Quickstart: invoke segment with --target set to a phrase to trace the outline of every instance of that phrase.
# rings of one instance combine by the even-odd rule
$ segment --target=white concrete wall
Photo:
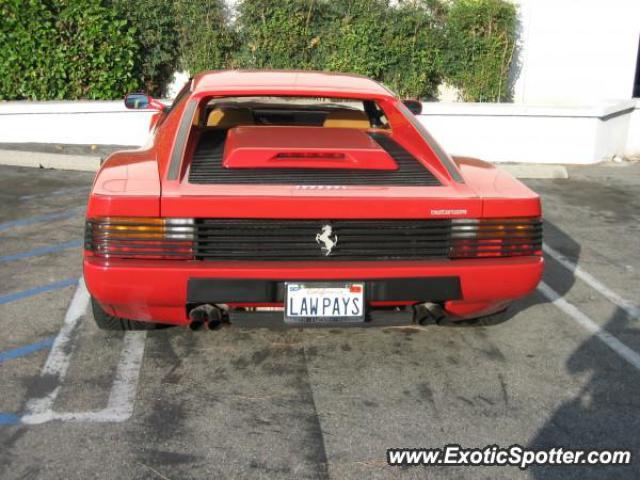
[[[629,125],[635,102],[627,101],[588,107],[537,107],[508,104],[425,103],[420,120],[448,152],[455,155],[471,156],[494,162],[545,163],[582,164],[595,163],[629,153],[628,135]]]
[[[0,143],[31,143],[92,144],[137,145],[144,144],[148,135],[150,119],[154,111],[128,110],[124,107],[123,100],[117,101],[82,101],[36,102],[21,101],[13,102],[0,102]]]
[[[616,155],[640,154],[640,111],[634,100],[589,107],[536,107],[508,104],[425,103],[420,119],[447,151],[453,154],[472,156],[496,162],[549,163],[586,164],[608,159]],[[34,143],[143,145],[148,137],[148,127],[152,111],[126,110],[121,102],[10,102],[0,103],[0,143]]]
[[[520,26],[520,43],[516,59],[521,64],[515,68],[514,102],[524,104],[592,104],[601,100],[631,98],[640,36],[640,0],[512,0],[519,6]]]

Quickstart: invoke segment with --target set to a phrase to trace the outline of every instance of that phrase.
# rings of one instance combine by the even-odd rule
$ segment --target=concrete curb
[[[54,154],[39,152],[33,152],[13,150],[0,150],[0,164],[5,165],[41,168],[50,168],[64,170],[87,171],[95,171],[99,168],[100,162],[100,158],[95,156],[58,154]]]
[[[11,150],[0,150],[0,164],[5,165],[42,168],[51,168],[63,170],[90,171],[96,171],[99,167],[101,158],[94,156],[60,154]],[[568,172],[565,166],[559,165],[533,164],[497,164],[498,167],[507,171],[517,178],[532,179],[552,179],[557,178],[564,179],[568,178]]]

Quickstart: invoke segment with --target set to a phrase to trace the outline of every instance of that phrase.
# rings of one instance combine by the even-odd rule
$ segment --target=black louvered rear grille
[[[273,168],[263,169],[227,169],[222,166],[224,146],[227,130],[211,130],[203,133],[192,157],[189,174],[189,182],[195,184],[259,184],[272,185],[277,184],[310,185],[346,185],[397,186],[437,186],[441,185],[435,176],[411,154],[387,135],[380,133],[369,133],[371,137],[383,147],[396,162],[399,168],[395,171],[334,169],[297,169],[289,168],[277,169]]]
[[[450,220],[411,221],[377,220],[336,220],[332,221],[306,220],[200,219],[197,223],[194,253],[198,259],[209,260],[221,259],[250,260],[372,260],[443,258],[448,256],[449,245]],[[328,238],[336,243],[328,257],[322,249],[324,242],[316,240],[316,235],[321,235],[324,225],[331,225],[331,234]]]

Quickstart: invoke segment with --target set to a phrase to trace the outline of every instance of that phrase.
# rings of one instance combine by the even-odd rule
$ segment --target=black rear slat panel
[[[449,220],[279,220],[257,219],[196,219],[194,245],[196,258],[203,260],[398,260],[447,259],[452,246],[450,232],[457,227]],[[540,249],[541,237],[538,232],[540,221],[532,224],[534,228],[529,238],[523,238],[518,230],[497,232],[493,238],[491,232],[479,239],[468,239],[472,242],[469,246],[481,252],[494,251],[496,247],[491,240],[500,240],[504,246],[528,245],[533,241],[535,250]],[[324,255],[315,239],[316,234],[321,233],[322,225],[332,225],[332,235],[337,235],[339,241],[329,257]]]
[[[383,133],[369,133],[371,137],[383,147],[396,162],[399,168],[394,171],[334,169],[277,169],[271,168],[229,169],[223,168],[222,163],[226,134],[226,130],[209,130],[202,133],[192,158],[189,173],[189,182],[193,184],[215,184],[316,185],[426,186],[440,186],[441,184],[433,174],[412,155],[396,142]]]
[[[447,219],[403,220],[339,220],[223,219],[196,219],[189,230],[194,233],[186,239],[166,239],[162,245],[157,245],[155,239],[104,234],[89,221],[85,233],[85,247],[89,250],[97,249],[104,253],[107,246],[128,248],[131,254],[138,256],[152,255],[185,256],[179,250],[185,248],[185,243],[193,247],[193,254],[196,260],[254,260],[277,261],[300,260],[402,260],[449,259],[454,247],[454,256],[474,257],[478,254],[490,254],[499,253],[503,256],[533,255],[541,250],[542,240],[542,224],[540,219],[523,219],[520,224],[530,226],[526,230],[508,227],[485,230],[485,223],[469,227],[478,228],[480,237],[460,238],[460,222]],[[336,246],[329,256],[325,256],[315,239],[325,225],[331,225],[333,238],[338,237]]]
[[[447,258],[450,247],[449,238],[450,220],[281,220],[246,219],[198,219],[196,223],[195,251],[197,259],[210,260],[230,259],[255,260],[323,260],[412,259]],[[317,233],[321,233],[322,225],[331,225],[333,234],[338,236],[338,244],[329,257],[324,255],[315,239]]]

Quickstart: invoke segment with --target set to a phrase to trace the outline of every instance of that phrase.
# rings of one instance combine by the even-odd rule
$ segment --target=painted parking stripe
[[[37,256],[40,256],[79,247],[83,244],[81,240],[74,240],[71,241],[49,246],[40,247],[29,251],[13,254],[0,256],[0,263],[5,263]]]
[[[541,282],[538,287],[539,291],[556,306],[570,317],[583,328],[595,336],[636,369],[640,370],[640,355],[623,343],[617,338],[603,329],[589,317],[581,311],[574,305],[564,299],[554,290],[545,283]]]
[[[21,417],[18,415],[11,413],[6,413],[0,412],[0,425],[12,425],[17,424],[21,422]]]
[[[41,373],[42,378],[55,378],[55,385],[50,392],[40,397],[30,399],[26,405],[26,413],[18,420],[24,424],[39,424],[55,420],[62,421],[91,422],[121,422],[130,418],[133,413],[138,383],[144,355],[146,332],[127,332],[124,337],[122,351],[106,408],[96,411],[72,412],[57,412],[53,408],[70,364],[74,349],[73,338],[82,318],[87,310],[90,297],[83,279],[79,279],[78,286],[66,314],[64,323],[55,340]]]
[[[562,254],[545,243],[543,248],[546,253],[552,257],[565,268],[573,273],[578,278],[588,284],[612,302],[628,313],[632,318],[640,319],[640,308],[627,299],[625,299],[598,280]]]
[[[28,403],[28,413],[19,420],[25,424],[40,424],[51,421],[102,423],[108,423],[123,422],[130,418],[133,413],[138,383],[145,349],[146,331],[126,332],[124,339],[124,343],[120,359],[116,371],[116,376],[109,397],[107,407],[101,410],[93,411],[65,412],[54,411],[52,407],[55,397],[46,399],[50,408],[40,408],[44,405],[35,405],[31,402]]]
[[[38,351],[50,348],[52,345],[55,337],[50,337],[43,340],[27,345],[15,348],[4,352],[0,352],[0,364],[6,361],[25,356]]]
[[[43,293],[69,287],[74,285],[78,282],[78,278],[69,278],[64,280],[59,281],[33,288],[12,293],[6,295],[0,296],[0,305],[20,300]]]
[[[65,316],[63,326],[54,340],[49,355],[41,372],[40,377],[54,380],[52,389],[40,397],[32,398],[27,401],[24,416],[0,412],[0,424],[9,425],[20,423],[29,425],[40,424],[54,420],[97,423],[108,422],[122,422],[130,418],[133,413],[136,395],[145,348],[146,332],[127,332],[124,337],[122,352],[116,370],[115,379],[110,392],[106,408],[97,411],[57,412],[53,408],[67,373],[74,350],[74,339],[80,323],[88,308],[90,297],[82,277],[77,283],[77,287]]]
[[[55,339],[48,357],[41,372],[41,377],[54,378],[56,382],[55,386],[43,396],[29,400],[26,407],[27,415],[23,418],[23,422],[30,418],[38,420],[40,416],[46,415],[50,412],[59,392],[61,383],[66,374],[74,348],[72,340],[80,320],[87,310],[90,298],[83,279],[73,281],[78,285],[65,316],[63,325]],[[30,423],[43,423],[40,421],[34,421]]]
[[[68,219],[73,217],[82,211],[82,207],[76,207],[76,208],[44,215],[35,216],[17,220],[1,223],[0,224],[0,232],[13,228],[27,226],[44,222]]]
[[[106,410],[103,414],[106,418],[111,418],[111,421],[123,421],[129,418],[133,413],[139,376],[143,361],[146,335],[147,331],[139,331],[137,332],[129,332],[125,335],[122,355],[116,371],[116,377],[109,398]]]

